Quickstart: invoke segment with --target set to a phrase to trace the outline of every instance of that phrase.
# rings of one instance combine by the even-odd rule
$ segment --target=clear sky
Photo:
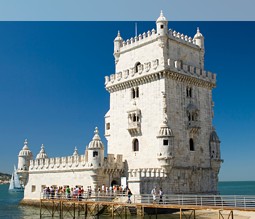
[[[190,21],[196,20],[200,21],[211,20],[218,21],[255,20],[255,14],[254,12],[255,4],[254,0],[215,0],[211,1],[199,0],[186,1],[174,0],[106,0],[54,0],[0,0],[0,20],[42,20],[57,21],[61,20],[68,21],[79,21],[83,20],[90,21],[124,21],[128,20],[130,21],[145,20],[152,21],[155,17],[155,11],[160,11],[162,8],[165,12],[165,15],[175,21]]]
[[[95,126],[99,127],[100,134],[105,144],[104,133],[104,115],[109,107],[109,94],[104,88],[104,76],[114,73],[113,41],[119,29],[124,40],[134,36],[134,22],[0,22],[0,107],[0,131],[1,135],[0,172],[11,172],[13,165],[17,163],[17,156],[23,145],[24,139],[28,138],[30,148],[35,156],[39,152],[41,144],[45,145],[46,152],[50,157],[71,155],[76,145],[80,154],[84,152],[85,148],[92,138]],[[213,97],[215,104],[215,113],[214,124],[221,140],[222,157],[224,161],[220,174],[220,180],[255,180],[253,170],[255,163],[254,155],[255,153],[254,140],[255,105],[254,88],[255,72],[253,67],[255,44],[254,40],[255,22],[169,22],[169,27],[193,37],[198,25],[205,38],[205,69],[217,73],[217,87],[213,92]],[[138,22],[138,32],[142,33],[155,27],[155,22]]]

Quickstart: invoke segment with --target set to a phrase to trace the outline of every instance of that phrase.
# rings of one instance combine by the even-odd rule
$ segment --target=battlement
[[[153,29],[148,31],[146,32],[148,33],[144,32],[143,34],[139,34],[139,35],[123,41],[121,47],[120,52],[123,52],[130,49],[133,49],[133,47],[140,46],[144,44],[147,44],[153,41],[157,40],[157,39],[159,36],[156,31],[157,30]],[[188,44],[186,45],[192,46],[197,48],[196,42],[193,38],[176,31],[171,29],[169,29],[168,32],[168,37],[181,43]]]
[[[171,60],[169,59],[165,61],[163,59],[159,60],[160,59],[156,59],[149,62],[143,63],[140,64],[137,72],[135,72],[135,67],[132,67],[116,73],[109,76],[105,76],[105,85],[107,90],[108,90],[115,85],[118,85],[124,83],[128,81],[142,78],[147,76],[151,76],[158,72],[163,71],[168,71],[175,72],[181,75],[191,77],[199,80],[204,81],[215,84],[216,82],[216,74],[201,69],[197,67],[185,64],[178,60]]]
[[[132,48],[134,46],[136,46],[147,43],[156,39],[157,37],[156,30],[154,29],[150,30],[146,33],[140,34],[137,36],[129,38],[131,39],[126,39],[128,40],[122,42],[122,46],[121,51]]]
[[[169,29],[168,34],[168,35],[170,38],[174,38],[176,40],[182,43],[183,43],[197,47],[195,39],[192,38],[192,37],[185,35],[184,34],[171,29]]]
[[[59,157],[51,158],[46,158],[31,160],[30,161],[29,171],[55,171],[79,169],[92,169],[93,167],[92,163],[89,162],[87,156],[85,155],[76,155],[74,156]],[[123,168],[122,155],[117,155],[115,158],[113,154],[109,154],[108,157],[105,158],[104,162],[101,167],[105,169],[110,168],[108,169],[117,168]]]

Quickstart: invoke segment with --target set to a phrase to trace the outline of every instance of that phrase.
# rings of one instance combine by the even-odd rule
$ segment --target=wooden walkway
[[[140,215],[140,218],[152,218],[150,217],[157,218],[161,213],[179,212],[179,219],[196,219],[196,210],[218,210],[218,219],[234,219],[234,210],[251,211],[255,211],[255,200],[248,198],[249,202],[240,202],[240,199],[236,198],[233,200],[229,198],[225,199],[220,196],[214,197],[216,196],[203,196],[206,201],[202,202],[204,200],[200,196],[190,196],[177,196],[172,196],[160,203],[149,203],[146,201],[149,196],[137,196],[132,199],[133,203],[129,204],[125,202],[116,200],[102,200],[106,197],[90,197],[90,199],[83,199],[82,201],[61,199],[40,199],[40,218],[50,217],[52,218],[56,217],[61,218],[83,218],[87,219],[91,218],[95,218],[99,219],[101,215],[113,218],[128,218],[129,215]]]

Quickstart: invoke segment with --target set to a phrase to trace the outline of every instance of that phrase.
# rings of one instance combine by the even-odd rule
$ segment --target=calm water
[[[22,207],[18,205],[19,201],[23,198],[23,194],[21,193],[9,193],[8,190],[8,185],[0,185],[0,218],[7,219],[39,219],[39,210],[38,208],[28,207]],[[225,195],[255,195],[255,181],[242,181],[238,182],[220,182],[219,185],[219,190],[220,194]],[[161,216],[163,217],[157,217],[160,218],[166,218],[166,217]],[[132,219],[133,219],[137,217],[132,217]],[[170,218],[169,215],[167,218]],[[175,218],[174,216],[171,218]]]

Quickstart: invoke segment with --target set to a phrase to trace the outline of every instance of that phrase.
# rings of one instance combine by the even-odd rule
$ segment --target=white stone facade
[[[126,160],[125,172],[128,178],[129,187],[136,193],[149,193],[154,186],[162,187],[165,192],[174,193],[213,193],[217,192],[218,172],[222,161],[220,157],[220,142],[212,125],[213,111],[212,90],[216,85],[216,75],[204,70],[204,39],[198,28],[196,35],[192,38],[172,30],[168,30],[168,23],[162,12],[156,23],[157,28],[125,41],[121,37],[119,32],[114,42],[115,69],[116,73],[105,77],[105,85],[110,94],[110,108],[105,117],[106,128],[105,133],[108,143],[109,153],[122,153],[124,162]],[[212,134],[215,138],[212,141]]]
[[[31,157],[24,157],[22,152],[19,161],[19,171],[23,178],[26,185],[25,198],[37,198],[45,185],[67,185],[72,186],[79,185],[96,187],[103,184],[109,185],[114,181],[120,184],[121,175],[127,177],[128,185],[134,193],[149,193],[154,186],[162,187],[165,193],[216,193],[220,166],[222,161],[220,155],[220,141],[212,125],[213,111],[212,89],[216,87],[216,75],[204,70],[204,38],[199,29],[193,38],[175,31],[168,29],[168,22],[162,12],[156,23],[156,30],[149,31],[124,41],[119,32],[114,41],[115,73],[105,77],[105,86],[110,95],[110,108],[105,117],[105,134],[108,144],[108,157],[104,158],[104,147],[96,129],[95,134],[84,155],[78,155],[76,150],[72,156],[59,158],[48,158],[43,147],[35,160],[30,161],[29,170],[22,169],[23,164],[27,164]]]
[[[82,186],[86,189],[90,187],[94,190],[103,184],[108,185],[114,181],[115,183],[120,184],[120,180],[123,173],[124,163],[123,165],[122,155],[116,155],[108,154],[108,156],[104,158],[104,146],[99,136],[98,130],[96,128],[94,136],[86,149],[85,154],[79,155],[76,148],[75,149],[73,155],[65,157],[60,157],[48,158],[43,145],[35,160],[31,160],[31,157],[27,158],[30,160],[29,167],[29,169],[24,169],[22,166],[18,165],[18,173],[22,176],[22,180],[25,185],[24,199],[39,199],[44,188],[48,186],[52,186],[56,188],[60,186],[70,186],[70,188],[77,186]],[[26,140],[24,148],[31,153],[28,148],[28,143]]]

